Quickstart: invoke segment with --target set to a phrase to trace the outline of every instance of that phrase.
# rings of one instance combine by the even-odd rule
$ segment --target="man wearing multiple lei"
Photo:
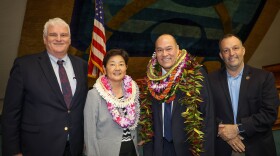
[[[197,155],[214,156],[214,141],[216,136],[214,134],[215,125],[214,120],[214,111],[210,89],[206,71],[195,60],[186,50],[180,50],[174,37],[168,34],[164,34],[159,36],[155,43],[155,52],[147,67],[147,78],[145,82],[147,84],[141,91],[141,115],[139,124],[141,125],[140,134],[142,140],[139,144],[144,144],[143,149],[144,156],[188,156]]]

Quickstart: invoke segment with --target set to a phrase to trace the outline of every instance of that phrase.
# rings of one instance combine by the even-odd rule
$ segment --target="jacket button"
[[[66,111],[68,112],[69,115],[71,111],[70,110]]]
[[[65,127],[64,130],[67,131],[68,129],[68,127]]]

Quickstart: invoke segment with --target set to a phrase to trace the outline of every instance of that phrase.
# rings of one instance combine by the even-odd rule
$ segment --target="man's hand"
[[[227,142],[232,148],[235,152],[241,152],[239,153],[244,152],[245,152],[245,146],[242,141],[244,139],[239,135],[237,136],[236,137],[232,139],[227,141]]]
[[[237,125],[229,124],[219,124],[218,131],[218,136],[219,136],[225,141],[231,140],[231,139],[235,138],[238,134],[238,129]]]
[[[19,154],[15,154],[14,156],[23,156],[23,154],[21,153],[17,153]]]
[[[143,141],[138,142],[138,144],[136,145],[141,146],[145,144],[145,141],[141,140]]]

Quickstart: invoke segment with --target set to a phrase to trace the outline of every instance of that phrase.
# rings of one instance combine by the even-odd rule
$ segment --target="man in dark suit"
[[[240,39],[236,36],[232,34],[228,34],[223,36],[219,43],[220,49],[220,58],[225,62],[225,67],[209,75],[216,112],[216,118],[218,125],[218,137],[216,141],[216,156],[246,155],[251,156],[276,156],[276,151],[272,131],[272,127],[277,117],[277,110],[279,103],[279,97],[274,83],[275,81],[272,73],[249,66],[244,64],[245,49]]]
[[[197,155],[214,156],[214,126],[214,109],[212,103],[210,88],[206,72],[193,58],[193,57],[184,50],[180,50],[174,37],[168,34],[163,34],[156,40],[155,47],[155,53],[148,66],[147,74],[148,78],[147,82],[149,91],[147,97],[141,105],[142,113],[142,121],[140,121],[141,126],[143,127],[140,133],[144,142],[145,141],[151,139],[151,141],[144,144],[144,155],[165,156],[188,156]],[[149,114],[149,112],[152,112],[152,117],[145,118],[145,113]],[[152,138],[145,138],[146,134],[153,134]],[[151,103],[151,110],[149,110],[149,104],[147,105],[144,103]],[[152,101],[147,102],[150,98]],[[145,131],[150,129],[152,131]]]
[[[49,19],[44,26],[43,36],[44,42],[47,50],[41,53],[22,57],[16,59],[12,68],[6,91],[2,117],[3,139],[3,156],[58,156],[77,156],[82,154],[83,150],[83,110],[87,93],[87,65],[86,61],[74,56],[67,54],[68,49],[71,42],[70,37],[70,29],[68,24],[60,18]]]

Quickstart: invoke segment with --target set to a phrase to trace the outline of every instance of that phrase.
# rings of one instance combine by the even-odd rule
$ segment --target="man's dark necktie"
[[[171,142],[172,140],[172,132],[171,117],[171,103],[165,103],[164,110],[164,136],[167,141]]]
[[[70,84],[68,78],[66,71],[63,65],[64,60],[58,60],[57,63],[59,66],[59,75],[61,83],[62,93],[63,91],[64,100],[66,104],[68,109],[70,108],[70,104],[72,99],[72,93]]]

